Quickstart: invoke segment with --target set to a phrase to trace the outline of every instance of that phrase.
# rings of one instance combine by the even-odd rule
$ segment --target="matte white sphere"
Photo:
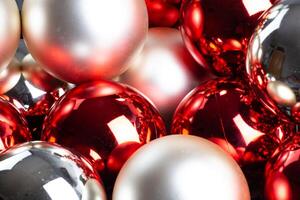
[[[23,33],[26,43],[30,52],[35,59],[44,66],[46,70],[62,80],[77,84],[84,82],[105,78],[109,79],[119,75],[126,70],[126,62],[142,47],[148,28],[148,16],[145,2],[142,0],[41,0],[24,0],[22,11]]]
[[[16,3],[15,0],[1,0],[0,3],[0,57],[0,70],[5,69],[3,68],[7,67],[14,55],[19,43],[20,37],[20,32],[21,28],[20,17],[19,11]]]
[[[249,189],[245,178],[237,163],[226,153],[218,146],[202,138],[191,136],[174,135],[158,139],[146,145],[137,151],[126,163],[117,178],[113,194],[113,200],[202,200],[250,200]]]

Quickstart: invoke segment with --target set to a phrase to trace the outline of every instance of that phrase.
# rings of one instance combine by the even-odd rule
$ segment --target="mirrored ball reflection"
[[[61,96],[68,90],[68,86],[66,85],[58,88],[50,92],[45,91],[38,88],[29,81],[30,80],[25,79],[24,75],[21,75],[21,77],[16,85],[12,89],[5,93],[5,98],[17,107],[25,116],[34,139],[36,140],[40,140],[40,136],[44,119],[46,114],[48,114],[50,108],[58,99]]]
[[[0,96],[0,152],[4,150],[17,144],[30,141],[32,137],[27,126],[27,125],[26,121],[24,117],[15,106],[14,106],[7,100],[2,96]]]
[[[275,104],[280,108],[288,115],[299,121],[300,111],[298,103],[300,100],[300,59],[299,55],[300,47],[300,39],[299,41],[300,27],[299,21],[300,13],[300,0],[287,0],[285,1],[281,1],[265,13],[261,19],[258,27],[253,35],[249,45],[247,60],[247,71],[252,82],[258,89],[264,93],[263,95],[259,94],[259,96],[266,104],[270,105]]]
[[[84,84],[76,87],[63,96],[52,108],[48,116],[45,121],[42,136],[42,140],[53,142],[75,149],[91,160],[94,167],[100,172],[105,183],[112,186],[111,182],[114,182],[114,178],[130,155],[142,145],[165,134],[165,129],[161,118],[156,109],[141,95],[128,87],[124,85],[106,81],[101,81]]]
[[[269,159],[281,141],[285,140],[293,129],[293,124],[289,123],[272,111],[267,108],[255,98],[253,91],[246,87],[244,83],[240,81],[227,79],[210,80],[199,86],[183,99],[176,111],[173,122],[172,129],[172,134],[193,135],[203,137],[217,144],[230,154],[239,164],[244,165],[253,163],[264,162]]]
[[[13,147],[9,149],[0,155],[0,199],[21,200],[19,199],[28,200],[36,199],[43,200],[55,200],[59,199],[78,200],[106,200],[104,190],[100,179],[96,171],[91,166],[89,162],[85,158],[78,154],[75,154],[62,147],[44,142],[31,142]]]
[[[265,173],[266,177],[265,188],[265,200],[296,200],[300,199],[300,184],[299,180],[300,166],[300,136],[297,132],[293,140],[283,146],[276,151],[277,153],[269,161],[266,167]]]
[[[152,27],[169,27],[176,26],[179,20],[180,12],[180,8],[181,0],[148,0],[144,1],[146,2],[148,12],[149,20],[149,26]]]
[[[248,41],[258,23],[258,19],[263,12],[271,6],[273,1],[267,0],[183,0],[181,11],[182,24],[181,28],[186,45],[190,52],[198,62],[206,68],[218,75],[225,75],[227,76],[241,71],[244,72],[244,68],[239,67],[244,65],[245,54]]]

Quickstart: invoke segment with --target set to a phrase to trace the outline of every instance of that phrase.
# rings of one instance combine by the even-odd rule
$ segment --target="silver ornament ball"
[[[148,16],[145,2],[141,0],[78,0],[74,1],[70,0],[24,0],[22,11],[22,25],[23,35],[27,46],[34,59],[43,66],[46,70],[60,79],[69,82],[77,84],[100,79],[109,79],[118,76],[127,69],[125,65],[131,57],[135,55],[142,46],[148,30]]]
[[[204,139],[193,136],[184,136],[174,135],[155,140],[137,151],[126,163],[117,178],[113,193],[113,200],[197,200],[201,199],[218,200],[250,200],[250,196],[248,186],[244,176],[241,170],[235,161],[218,146]]]
[[[0,155],[0,199],[20,200],[18,199],[28,200],[37,199],[41,200],[56,199],[81,200],[104,200],[106,199],[103,187],[97,174],[88,162],[81,155],[72,153],[68,150],[62,147],[44,142],[30,142],[10,148]]]
[[[300,0],[287,0],[283,1],[280,1],[262,15],[259,24],[250,41],[248,51],[246,63],[247,67],[247,72],[252,83],[258,90],[259,98],[267,105],[280,108],[283,112],[289,116],[293,116],[295,114],[299,116],[299,109],[295,107],[300,101],[300,56],[298,55],[300,51],[300,41],[299,37],[300,33],[300,25],[298,21],[300,17]]]

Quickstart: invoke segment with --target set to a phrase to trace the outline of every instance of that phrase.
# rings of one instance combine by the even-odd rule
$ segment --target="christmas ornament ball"
[[[172,134],[193,135],[205,138],[217,144],[226,151],[241,165],[259,162],[264,162],[269,159],[280,143],[289,137],[295,125],[286,119],[286,121],[277,114],[267,108],[256,99],[254,92],[241,81],[221,78],[205,82],[196,88],[184,98],[178,107],[175,113],[172,126]]]
[[[152,27],[171,27],[176,26],[179,20],[181,0],[147,0],[144,2],[146,2],[149,18],[149,26]]]
[[[60,146],[51,144],[44,142],[37,141],[26,143],[10,148],[0,155],[0,198],[13,200],[22,199],[26,200],[35,199],[45,200],[52,199],[73,199],[106,200],[105,193],[100,179],[97,173],[86,159],[79,154],[70,152],[70,151]]]
[[[146,42],[142,52],[129,63],[129,70],[120,76],[120,82],[122,82],[132,86],[140,91],[152,100],[154,104],[155,104],[168,125],[170,123],[172,116],[177,106],[185,95],[197,85],[201,78],[203,79],[206,75],[201,67],[195,61],[186,49],[180,33],[177,29],[162,27],[150,28]]]
[[[265,173],[266,177],[265,188],[265,196],[266,200],[295,200],[300,198],[300,184],[298,178],[300,171],[300,138],[298,132],[295,137],[286,144],[277,149],[277,150],[273,157],[269,161],[266,167]]]
[[[300,47],[300,43],[298,37],[300,33],[300,26],[297,20],[300,16],[300,1],[296,0],[289,0],[285,1],[280,1],[276,4],[263,15],[257,28],[253,35],[249,45],[247,59],[247,72],[253,85],[258,88],[259,93],[258,96],[264,103],[274,107],[278,107],[289,116],[296,121],[299,121],[300,112],[299,107],[300,72],[299,68],[300,60],[298,54]]]
[[[0,50],[0,70],[3,70],[10,62],[14,55],[19,43],[21,29],[20,16],[18,8],[16,2],[13,0],[3,0],[1,1],[0,2],[0,45],[1,43]]]
[[[125,65],[130,58],[135,55],[142,46],[148,29],[148,18],[146,5],[144,1],[138,0],[111,0],[107,1],[89,0],[78,0],[74,1],[64,0],[24,0],[22,10],[22,28],[24,39],[29,50],[32,55],[46,70],[60,79],[69,82],[77,84],[104,78],[109,79],[117,76],[126,70]]]
[[[182,22],[181,29],[186,45],[190,52],[199,63],[200,64],[217,75],[226,76],[238,73],[242,70],[244,70],[243,66],[245,57],[245,53],[248,41],[258,23],[258,19],[263,11],[267,10],[272,4],[269,0],[252,0],[248,1],[242,0],[185,0],[182,2],[181,13],[181,20]]]
[[[195,200],[204,199],[217,200],[221,199],[226,200],[250,200],[250,196],[248,186],[242,171],[234,160],[220,148],[216,145],[204,139],[193,136],[169,136],[158,139],[140,148],[126,163],[120,172],[115,185],[113,193],[113,200],[121,200],[125,199],[136,200],[188,200]]]
[[[42,136],[42,140],[60,144],[78,151],[88,158],[96,169],[101,173],[104,183],[111,185],[116,175],[124,163],[133,152],[142,145],[152,140],[165,135],[165,129],[161,118],[156,109],[140,94],[127,86],[112,82],[106,81],[99,81],[80,85],[71,90],[62,97],[51,109],[45,120]]]
[[[17,144],[30,141],[32,138],[29,129],[27,128],[27,124],[24,116],[19,111],[16,107],[7,100],[6,101],[5,97],[0,96],[0,152],[4,150]]]

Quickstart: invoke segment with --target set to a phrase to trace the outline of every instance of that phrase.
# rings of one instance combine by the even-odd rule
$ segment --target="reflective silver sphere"
[[[299,21],[300,17],[300,0],[284,0],[276,4],[263,15],[257,28],[250,41],[248,51],[246,65],[247,63],[247,72],[252,83],[261,91],[260,98],[267,104],[276,106],[282,110],[288,115],[293,117],[294,119],[299,118],[299,106],[295,106],[300,102],[300,47],[300,25]]]
[[[30,200],[34,199],[43,200],[54,200],[58,199],[75,200],[106,200],[105,194],[98,175],[84,158],[77,154],[74,154],[68,150],[56,145],[51,144],[44,142],[30,142],[9,149],[0,155],[0,199],[21,200]]]

